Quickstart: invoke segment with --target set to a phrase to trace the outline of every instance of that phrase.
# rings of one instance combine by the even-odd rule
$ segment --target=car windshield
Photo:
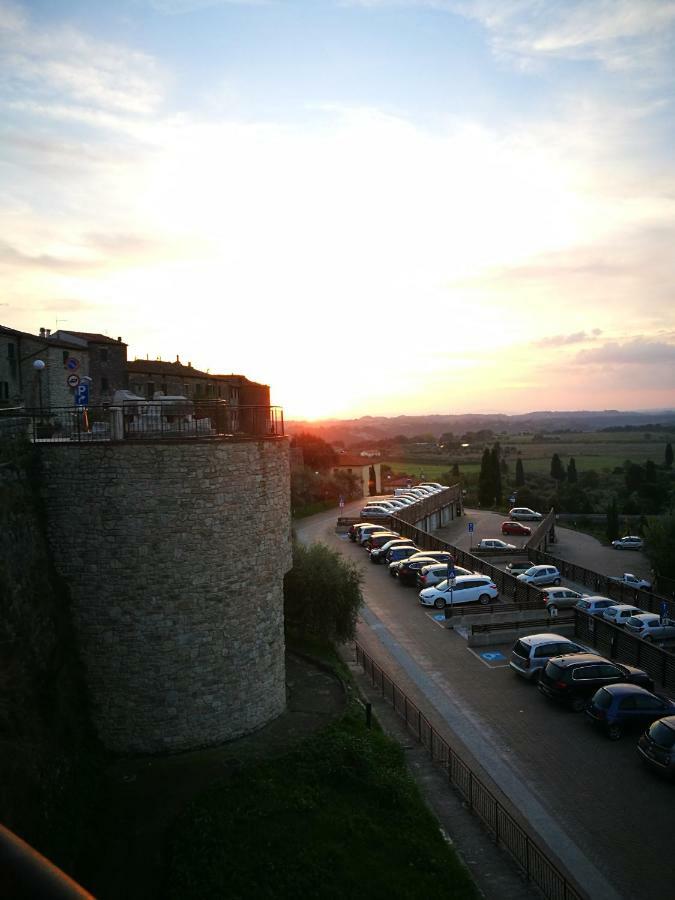
[[[632,627],[639,629],[643,627],[643,622],[636,617],[632,616],[628,619],[626,624]]]
[[[537,567],[532,567],[532,568],[525,570],[527,571],[523,574],[530,575],[536,575],[538,571]]]
[[[661,722],[657,721],[649,728],[649,735],[655,743],[664,748],[669,749],[675,747],[675,730]]]

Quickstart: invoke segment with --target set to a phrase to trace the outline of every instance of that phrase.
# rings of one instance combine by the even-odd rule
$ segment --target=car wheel
[[[571,708],[573,712],[581,712],[585,709],[587,705],[587,701],[583,698],[579,697],[574,697],[571,702]]]
[[[434,602],[434,604],[435,608],[440,609],[444,609],[445,605],[445,600],[441,597],[437,597]]]
[[[620,739],[622,735],[622,727],[618,724],[612,724],[607,727],[607,735],[610,740],[615,741]]]
[[[481,594],[479,597],[479,602],[483,605],[487,605],[492,602],[492,598],[487,594]]]

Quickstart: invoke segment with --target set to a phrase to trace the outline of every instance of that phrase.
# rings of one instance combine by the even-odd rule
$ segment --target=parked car
[[[620,576],[612,576],[607,580],[638,590],[651,590],[652,586],[652,583],[646,579],[640,578],[630,573],[624,573]]]
[[[625,626],[626,632],[642,638],[646,641],[661,640],[667,640],[675,638],[675,620],[668,618],[661,618],[658,614],[652,613],[641,613],[627,619]]]
[[[590,615],[597,616],[601,616],[607,608],[618,605],[618,602],[602,596],[585,596],[576,602],[575,607],[582,610]]]
[[[370,553],[375,549],[381,547],[386,543],[393,539],[398,539],[401,537],[397,533],[388,531],[383,531],[379,532],[375,532],[371,534],[366,542],[366,550]]]
[[[590,719],[602,728],[611,740],[618,740],[627,728],[642,728],[658,719],[675,714],[675,702],[666,697],[654,694],[638,685],[628,684],[617,684],[601,688],[593,696],[586,712]]]
[[[382,524],[373,524],[363,525],[358,528],[356,543],[362,546],[366,543],[371,534],[385,530]],[[395,532],[391,532],[389,533],[395,534]]]
[[[616,604],[605,609],[602,613],[602,618],[618,626],[623,626],[630,617],[642,614],[644,611],[628,604]]]
[[[506,572],[515,577],[525,572],[534,566],[534,564],[528,561],[512,561],[506,567]]]
[[[362,528],[369,525],[373,525],[374,523],[364,521],[364,522],[355,523],[350,526],[348,530],[348,535],[349,539],[355,542],[357,539],[358,531]]]
[[[393,511],[387,508],[380,506],[366,506],[360,511],[359,516],[365,518],[381,518],[390,516]]]
[[[447,563],[434,563],[424,566],[417,571],[417,586],[421,589],[428,587],[436,586],[447,578]],[[471,570],[455,565],[454,569],[457,577],[461,575],[469,575],[474,574]]]
[[[398,569],[396,574],[401,584],[416,584],[416,580],[417,572],[425,565],[442,562],[447,563],[447,560],[452,558],[452,554],[446,551],[421,551],[398,565]]]
[[[477,550],[497,550],[508,551],[517,549],[514,544],[507,543],[499,539],[489,539],[485,538],[480,540],[479,544],[477,546]]]
[[[425,606],[431,606],[441,609],[452,602],[452,606],[474,602],[478,602],[485,605],[498,599],[499,595],[497,587],[491,580],[489,576],[474,574],[458,576],[452,589],[452,595],[447,580],[440,582],[437,586],[426,588],[419,593],[420,603]]]
[[[438,491],[446,490],[448,487],[447,485],[443,485],[439,483],[430,482],[426,482],[419,486],[434,488]]]
[[[534,511],[528,508],[515,507],[509,510],[509,516],[512,520],[529,521],[538,521],[542,519],[542,514]]]
[[[548,565],[536,565],[516,577],[519,581],[536,586],[554,585],[558,586],[561,582],[561,578],[560,573],[556,567]]]
[[[637,684],[651,691],[654,687],[652,679],[646,672],[628,665],[613,662],[593,653],[551,658],[540,675],[538,686],[540,691],[546,696],[570,706],[573,711],[582,711],[599,688],[618,683],[628,683]]]
[[[582,598],[581,594],[571,589],[557,586],[559,587],[549,587],[542,591],[543,600],[546,607],[549,612],[555,610],[574,607],[578,600]]]
[[[645,763],[655,770],[670,777],[675,777],[675,716],[668,716],[654,722],[641,737],[638,743],[638,750]]]
[[[612,541],[612,546],[616,549],[621,549],[642,550],[644,546],[644,540],[638,536],[630,536],[625,536],[617,540]]]
[[[537,681],[540,675],[550,658],[559,656],[590,652],[587,648],[564,637],[551,633],[542,633],[519,638],[514,644],[511,654],[510,667],[519,675],[530,681]]]
[[[418,551],[417,547],[413,545],[406,545],[402,546],[393,546],[387,553],[385,559],[385,563],[390,565],[395,562],[400,562],[405,560]]]
[[[401,495],[397,495],[394,499],[401,503],[402,503],[404,507],[411,505],[416,502],[416,498],[403,494]]]
[[[373,499],[369,501],[364,508],[375,507],[380,507],[394,511],[397,507],[394,502],[394,501],[387,498],[379,498],[377,499]]]
[[[398,546],[413,546],[410,539],[395,536],[378,546],[372,544],[367,548],[370,556],[371,563],[380,563],[384,561],[388,550],[393,547]]]
[[[531,528],[517,521],[504,521],[501,526],[501,531],[503,535],[527,536],[531,535]]]

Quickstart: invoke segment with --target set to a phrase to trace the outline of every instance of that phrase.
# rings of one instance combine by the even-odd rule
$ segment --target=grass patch
[[[344,717],[283,758],[246,767],[226,781],[209,789],[191,805],[174,827],[169,844],[167,879],[162,895],[173,900],[210,897],[247,898],[340,898],[362,896],[373,898],[478,898],[474,884],[452,849],[442,840],[437,822],[424,804],[405,766],[402,748],[378,731],[365,729],[362,711],[352,708]]]
[[[328,500],[324,501],[318,501],[292,510],[292,519],[301,519],[318,513],[326,510],[338,507],[337,501],[333,500]]]

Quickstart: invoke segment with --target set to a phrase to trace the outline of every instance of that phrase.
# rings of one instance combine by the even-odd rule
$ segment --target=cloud
[[[89,268],[96,263],[87,260],[59,257],[46,253],[33,255],[23,252],[4,241],[0,241],[0,265],[18,266],[23,268],[28,267],[33,267],[60,270],[72,270]]]
[[[539,339],[533,342],[533,346],[544,348],[551,348],[595,341],[602,333],[602,329],[595,328],[590,331],[580,331],[573,333],[564,335],[564,334],[545,337]]]
[[[664,366],[670,366],[675,365],[675,343],[668,343],[643,337],[639,337],[625,343],[610,342],[601,347],[580,351],[576,356],[576,362],[585,365],[597,365]]]
[[[152,8],[161,13],[171,15],[188,13],[211,7],[226,5],[253,6],[264,6],[273,5],[279,0],[149,0],[149,3]]]

